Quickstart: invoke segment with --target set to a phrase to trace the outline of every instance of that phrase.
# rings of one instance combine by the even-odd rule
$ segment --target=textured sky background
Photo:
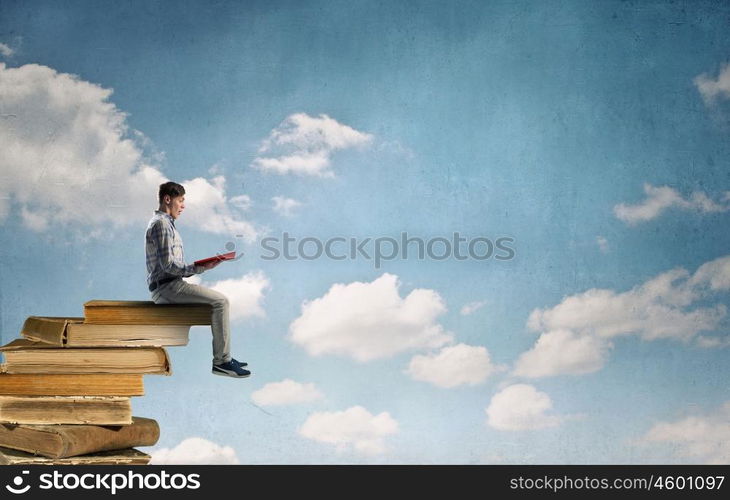
[[[163,435],[152,451],[156,463],[730,463],[730,370],[727,304],[730,287],[730,105],[730,5],[723,2],[316,1],[296,2],[49,2],[1,0],[0,5],[0,320],[3,343],[15,339],[28,315],[79,316],[90,299],[148,300],[143,239],[161,181],[174,180],[187,186],[187,208],[178,222],[188,262],[234,246],[246,256],[194,278],[229,295],[232,305],[233,355],[250,363],[254,376],[243,381],[211,376],[209,328],[193,327],[189,346],[171,349],[173,377],[145,377],[146,395],[133,401],[134,414],[158,419]],[[285,231],[295,238],[417,238],[513,238],[514,258],[418,259],[414,244],[407,259],[263,259],[262,237],[281,238]],[[436,255],[444,252],[443,240],[433,240]],[[335,254],[347,253],[349,246],[337,242]]]

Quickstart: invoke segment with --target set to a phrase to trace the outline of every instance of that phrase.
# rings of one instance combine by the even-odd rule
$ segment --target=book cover
[[[0,425],[0,447],[10,448],[51,458],[61,458],[112,450],[116,450],[138,446],[152,446],[158,441],[160,432],[159,426],[156,420],[133,416],[131,425],[104,426],[98,425],[52,425],[4,424]]]

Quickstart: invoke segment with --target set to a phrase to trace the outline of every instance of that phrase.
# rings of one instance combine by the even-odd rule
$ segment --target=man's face
[[[172,198],[169,206],[170,208],[170,215],[174,218],[172,219],[177,219],[185,208],[185,204],[184,203],[185,199],[184,195]]]

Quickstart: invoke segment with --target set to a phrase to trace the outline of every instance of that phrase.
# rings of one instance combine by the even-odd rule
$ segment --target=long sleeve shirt
[[[156,210],[148,225],[145,239],[147,278],[148,285],[165,278],[174,277],[188,277],[203,272],[205,268],[191,264],[187,265],[184,260],[183,242],[175,226],[173,216],[159,210]]]

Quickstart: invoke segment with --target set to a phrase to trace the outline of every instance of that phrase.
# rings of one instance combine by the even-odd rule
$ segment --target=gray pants
[[[211,327],[212,332],[213,364],[219,364],[231,361],[230,346],[229,302],[225,295],[213,290],[199,285],[187,283],[183,279],[178,279],[160,286],[152,292],[152,300],[157,304],[197,303],[210,304],[212,308]]]

